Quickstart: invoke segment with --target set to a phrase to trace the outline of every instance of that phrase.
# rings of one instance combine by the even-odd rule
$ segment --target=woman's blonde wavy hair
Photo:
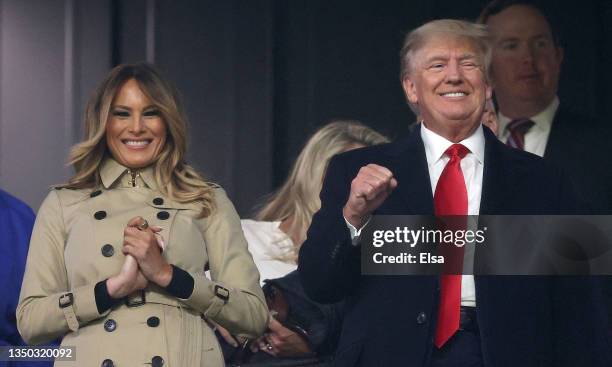
[[[280,189],[270,196],[256,215],[256,220],[269,221],[282,221],[290,217],[292,218],[291,225],[287,233],[289,237],[299,239],[298,243],[294,243],[294,252],[279,260],[295,261],[300,247],[305,239],[307,230],[310,225],[314,213],[319,210],[321,205],[319,196],[324,178],[330,159],[335,155],[359,146],[369,146],[388,142],[389,139],[358,121],[344,120],[336,120],[324,126],[314,133],[302,150],[292,168],[289,176]]]
[[[85,139],[72,147],[67,163],[74,167],[75,173],[68,183],[60,186],[74,189],[93,188],[101,185],[100,167],[105,158],[110,156],[106,140],[106,129],[113,101],[123,84],[133,78],[143,92],[159,110],[167,129],[167,136],[165,144],[154,163],[154,175],[158,188],[163,194],[180,203],[193,203],[202,206],[200,217],[209,216],[214,207],[212,190],[214,185],[208,183],[190,166],[184,162],[187,144],[187,120],[183,112],[178,93],[153,65],[146,63],[124,64],[114,67],[89,100],[85,112]]]

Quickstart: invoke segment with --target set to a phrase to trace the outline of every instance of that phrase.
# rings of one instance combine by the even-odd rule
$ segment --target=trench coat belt
[[[183,302],[175,297],[161,292],[156,290],[145,290],[144,295],[144,303],[151,303],[162,304],[170,306],[179,307],[189,310],[194,310]],[[139,304],[135,301],[141,300],[141,297],[134,297],[130,296],[129,299],[137,304],[135,307]]]

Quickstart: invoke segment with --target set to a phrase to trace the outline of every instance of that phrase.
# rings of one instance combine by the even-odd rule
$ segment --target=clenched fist
[[[382,166],[374,164],[369,164],[360,169],[357,175],[352,181],[350,194],[346,204],[343,208],[343,215],[354,227],[358,229],[362,227],[372,212],[380,206],[397,186],[397,181],[390,170]]]

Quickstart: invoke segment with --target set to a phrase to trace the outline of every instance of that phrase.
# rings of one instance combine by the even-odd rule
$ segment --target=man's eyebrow
[[[508,36],[506,37],[498,38],[497,43],[512,42],[517,42],[521,40],[521,38],[516,36]],[[547,33],[540,33],[529,37],[529,39],[553,39],[552,35],[551,35]]]
[[[552,35],[551,35],[547,33],[540,33],[542,34],[538,34],[530,38],[533,39],[546,39],[551,40],[553,39]]]
[[[449,56],[446,54],[441,53],[439,54],[433,54],[427,57],[424,61],[425,63],[429,63],[435,61],[445,61],[449,59]]]
[[[446,54],[435,54],[430,56],[423,60],[424,65],[425,64],[429,64],[433,62],[442,61],[448,61],[451,57]],[[474,53],[468,52],[458,55],[457,59],[460,61],[475,59],[478,59],[478,55]]]
[[[509,36],[507,37],[503,37],[498,39],[497,42],[498,43],[510,42],[515,41],[513,42],[519,41],[519,37],[513,36]]]
[[[477,54],[473,53],[465,53],[460,55],[459,54],[458,59],[461,60],[472,59],[476,59],[478,58]]]

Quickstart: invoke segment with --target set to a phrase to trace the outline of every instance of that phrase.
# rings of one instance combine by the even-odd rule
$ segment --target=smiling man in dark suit
[[[361,149],[339,155],[331,161],[321,194],[322,209],[315,215],[299,257],[299,271],[305,289],[313,299],[323,302],[346,301],[343,329],[335,360],[337,366],[590,366],[608,366],[610,358],[600,321],[604,317],[594,292],[587,280],[567,277],[491,277],[462,275],[424,276],[365,276],[360,273],[360,232],[374,214],[476,215],[481,214],[556,214],[574,212],[576,202],[569,182],[561,172],[534,155],[505,147],[481,122],[486,100],[492,93],[487,77],[490,52],[487,31],[481,26],[457,20],[439,20],[428,23],[407,34],[402,51],[402,84],[409,102],[418,110],[423,121],[407,139],[386,145]],[[546,185],[547,189],[537,193],[533,188]]]

